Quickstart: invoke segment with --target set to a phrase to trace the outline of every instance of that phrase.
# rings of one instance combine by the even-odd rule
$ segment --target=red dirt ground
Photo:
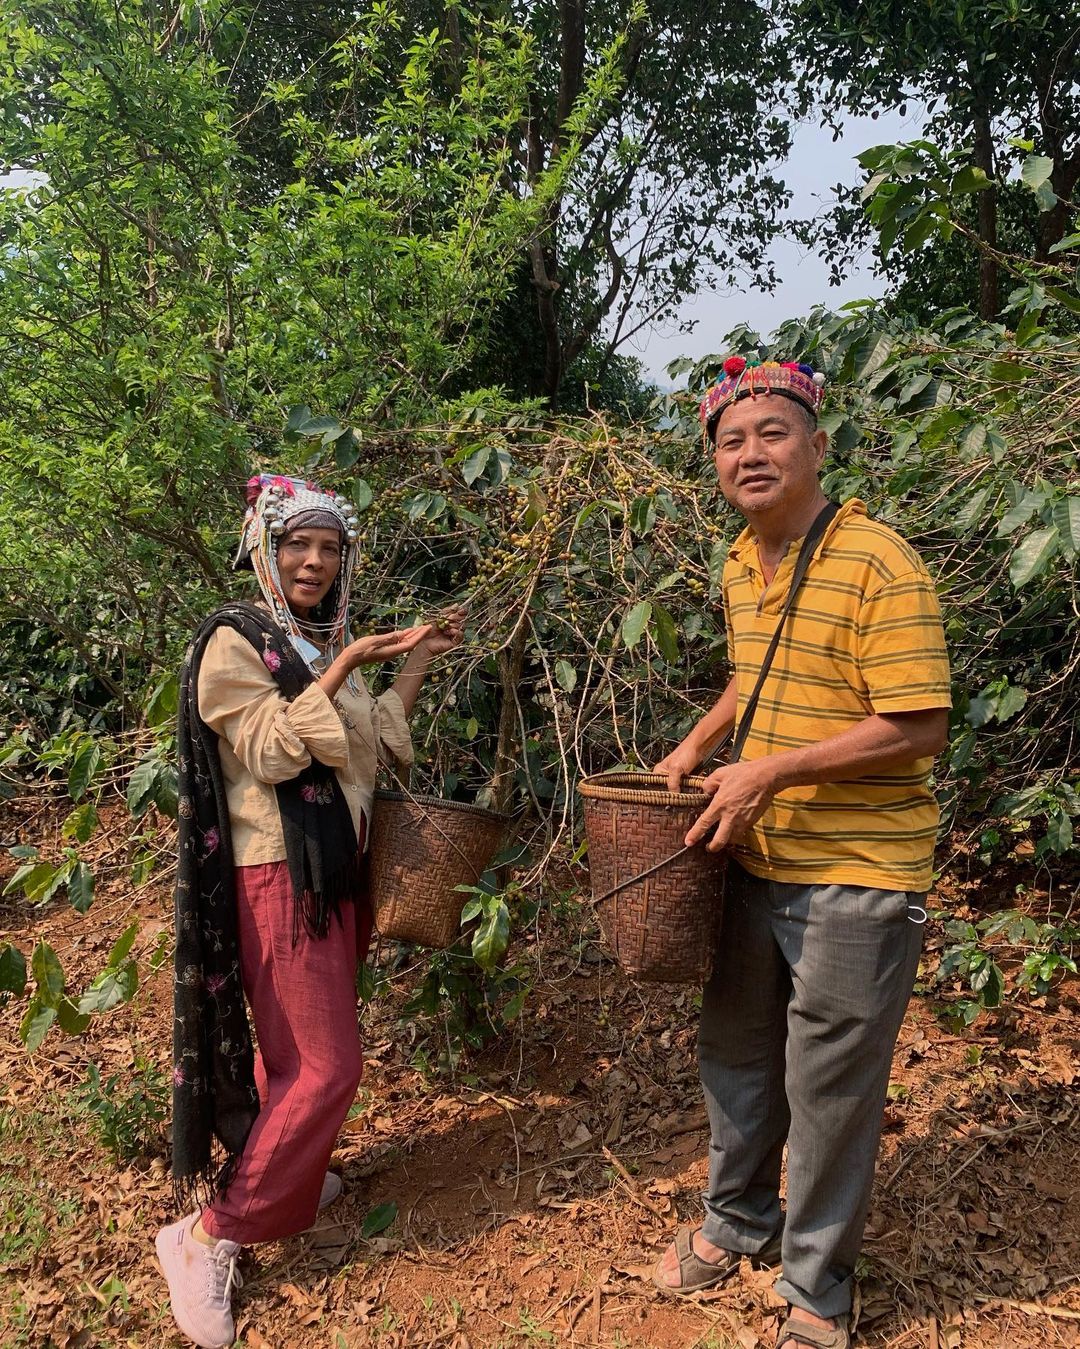
[[[515,952],[534,971],[535,987],[515,1028],[448,1079],[423,1076],[410,1062],[418,1029],[399,1018],[418,975],[403,970],[364,1016],[368,1061],[364,1084],[334,1156],[346,1193],[305,1238],[248,1251],[237,1309],[238,1341],[244,1345],[467,1349],[561,1344],[628,1349],[747,1349],[772,1344],[782,1310],[771,1290],[774,1274],[749,1270],[724,1289],[684,1303],[656,1295],[646,1276],[679,1222],[694,1216],[705,1170],[706,1125],[696,1082],[694,989],[632,986],[603,954],[584,908],[551,920]],[[1074,979],[1044,999],[1024,1001],[957,1034],[945,1016],[953,990],[920,986],[902,1030],[858,1289],[858,1342],[883,1349],[1039,1349],[1080,1344],[1080,986]],[[81,1040],[52,1035],[29,1057],[17,1038],[25,998],[0,1010],[0,1257],[0,1337],[4,1346],[177,1345],[151,1243],[155,1229],[172,1217],[164,1132],[153,1127],[147,1156],[118,1166],[97,1140],[93,1119],[75,1100],[90,1061],[126,1082],[144,1061],[167,1068],[170,1030],[169,973],[163,969],[144,982],[133,1004],[96,1020]],[[54,944],[75,989],[100,969],[112,940],[135,915],[144,921],[137,951],[152,951],[171,913],[167,874],[134,893],[120,871],[83,918],[60,901],[39,912],[11,898],[0,912],[0,936],[28,948],[30,931]],[[980,912],[1011,903],[1018,876],[1032,916],[1045,916],[1047,877],[1021,868],[1004,882],[945,882],[937,899],[952,912]],[[0,815],[4,842],[42,834],[41,806],[23,798]],[[372,1206],[396,1202],[398,1219],[378,1237],[363,1241],[360,1226]],[[925,969],[933,970],[943,935],[930,927]],[[1059,880],[1053,907],[1065,908]]]

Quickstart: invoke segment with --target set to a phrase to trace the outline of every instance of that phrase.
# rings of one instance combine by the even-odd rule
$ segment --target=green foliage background
[[[632,369],[595,348],[576,354],[588,417],[562,421],[511,389],[536,324],[524,308],[526,261],[591,174],[599,144],[618,166],[637,162],[611,128],[641,12],[610,23],[559,126],[560,146],[520,191],[521,140],[549,33],[473,15],[447,86],[444,31],[409,28],[404,10],[380,3],[323,49],[320,91],[284,72],[262,88],[258,137],[236,113],[220,50],[203,29],[230,16],[212,4],[156,29],[146,8],[88,1],[61,9],[30,3],[0,19],[0,134],[6,159],[42,174],[34,188],[0,193],[0,672],[1,767],[14,787],[53,777],[72,800],[59,852],[21,841],[8,893],[31,907],[63,895],[85,913],[100,882],[84,856],[106,805],[122,795],[134,820],[123,884],[144,884],[167,845],[176,789],[170,761],[176,666],[193,622],[236,584],[228,569],[246,476],[264,465],[314,476],[348,493],[363,516],[357,625],[424,618],[451,596],[471,601],[468,644],[425,688],[416,717],[419,786],[520,811],[514,882],[481,889],[465,903],[463,945],[433,958],[413,1009],[454,1009],[457,1045],[477,1042],[522,1010],[528,971],[503,961],[513,929],[551,898],[555,866],[579,849],[573,785],[581,772],[653,762],[685,732],[727,679],[717,584],[735,530],[699,440],[694,401],[721,358],[680,365],[689,391],[650,403]],[[916,544],[939,580],[956,676],[952,736],[938,779],[948,823],[984,866],[1030,830],[1037,860],[1051,864],[1075,847],[1078,644],[1077,235],[1062,235],[1040,260],[995,252],[994,265],[1013,279],[1002,322],[892,301],[794,319],[768,340],[741,329],[727,348],[811,361],[830,375],[831,493],[858,496]],[[988,249],[970,226],[970,207],[990,181],[963,151],[923,141],[866,152],[864,207],[884,249],[917,261],[942,248]],[[129,928],[89,989],[71,990],[48,943],[0,949],[0,996],[34,986],[22,1033],[34,1048],[54,1023],[71,1033],[133,994],[137,981]],[[1075,921],[1059,913],[1017,936],[1029,948],[1026,983],[1038,992],[1070,964]],[[969,980],[971,1014],[1004,995],[1001,975],[976,929],[958,931],[943,971]],[[1017,141],[1028,212],[1061,214],[1054,160]],[[597,270],[582,262],[570,305],[583,311],[597,298]]]

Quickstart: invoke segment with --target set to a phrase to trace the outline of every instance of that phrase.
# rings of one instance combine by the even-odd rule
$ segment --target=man
[[[836,513],[818,544],[764,685],[740,761],[705,778],[711,801],[685,840],[731,851],[721,937],[713,974],[703,993],[698,1062],[712,1130],[702,1226],[683,1230],[653,1272],[658,1287],[677,1294],[715,1285],[734,1274],[743,1255],[784,1266],[777,1290],[791,1306],[777,1345],[787,1349],[847,1349],[853,1274],[868,1206],[893,1049],[916,973],[938,812],[927,782],[934,755],[945,745],[950,691],[943,631],[933,583],[916,553],[891,528],[869,518],[861,501],[849,500]],[[801,542],[827,502],[818,481],[828,437],[816,424],[824,379],[805,365],[747,362],[736,356],[701,405],[724,496],[748,521],[724,565],[723,596],[734,676],[715,705],[656,769],[675,791],[733,728],[753,687],[786,600]],[[784,1141],[788,1147],[786,1224],[778,1196]]]

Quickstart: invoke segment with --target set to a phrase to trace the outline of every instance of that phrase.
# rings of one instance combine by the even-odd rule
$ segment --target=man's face
[[[737,401],[722,412],[715,433],[715,459],[721,489],[727,501],[752,521],[756,514],[789,508],[795,512],[818,494],[818,475],[828,442],[824,431],[811,432],[801,409],[790,399],[779,395],[760,394]]]

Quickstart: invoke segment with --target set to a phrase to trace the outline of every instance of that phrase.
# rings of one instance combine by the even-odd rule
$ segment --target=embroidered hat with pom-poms
[[[824,391],[825,376],[806,363],[762,361],[755,357],[731,356],[723,364],[723,377],[707,391],[700,405],[700,416],[706,435],[711,438],[720,415],[732,403],[746,397],[775,394],[794,400],[816,417],[821,407]]]

